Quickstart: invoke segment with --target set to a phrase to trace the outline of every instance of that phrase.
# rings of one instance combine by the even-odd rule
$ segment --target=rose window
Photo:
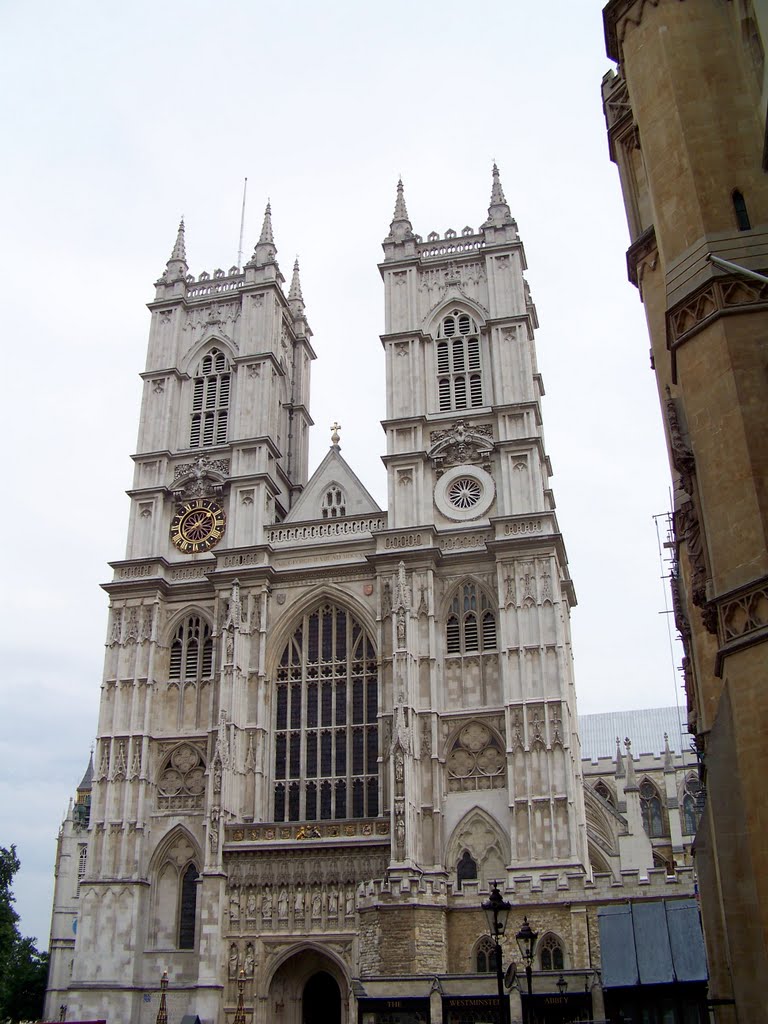
[[[475,506],[479,501],[482,495],[482,487],[478,480],[468,477],[462,477],[453,482],[448,489],[448,498],[452,505],[457,508],[463,510],[469,509]]]

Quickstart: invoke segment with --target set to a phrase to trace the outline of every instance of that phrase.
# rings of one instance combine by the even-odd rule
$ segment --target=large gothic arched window
[[[442,319],[438,331],[437,354],[438,402],[440,412],[483,406],[483,393],[479,334],[477,324],[468,314],[459,310],[454,310]]]
[[[564,970],[564,952],[562,944],[559,938],[550,932],[539,942],[539,957],[542,971],[560,971]]]
[[[201,361],[194,377],[190,448],[209,447],[225,443],[227,439],[227,429],[231,376],[225,354],[214,347]]]
[[[274,821],[358,818],[376,816],[379,812],[378,746],[378,671],[374,646],[368,632],[345,608],[326,602],[304,616],[282,653],[276,680],[274,780]]]

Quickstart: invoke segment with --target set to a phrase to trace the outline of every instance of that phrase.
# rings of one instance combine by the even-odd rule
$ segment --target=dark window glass
[[[181,890],[178,945],[180,949],[194,949],[197,887],[198,871],[194,864],[190,864],[186,869],[182,877]]]

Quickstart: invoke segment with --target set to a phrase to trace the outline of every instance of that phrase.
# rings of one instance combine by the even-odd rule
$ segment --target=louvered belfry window
[[[371,817],[379,814],[378,741],[378,673],[375,649],[368,633],[345,608],[326,602],[304,616],[285,648],[277,671],[275,702],[274,821],[303,821]]]
[[[213,644],[210,626],[199,616],[191,616],[179,625],[171,645],[170,653],[169,680],[197,680],[211,677],[213,670]]]
[[[483,394],[480,352],[480,342],[477,324],[468,314],[456,310],[442,319],[438,333],[437,352],[438,402],[440,411],[459,410],[483,406]]]
[[[225,354],[214,347],[202,360],[193,382],[193,397],[190,439],[190,447],[194,448],[215,446],[226,443],[230,393],[231,376]]]
[[[467,583],[462,586],[452,600],[446,624],[446,650],[449,655],[491,651],[497,650],[496,617],[490,601],[484,592],[472,583]]]

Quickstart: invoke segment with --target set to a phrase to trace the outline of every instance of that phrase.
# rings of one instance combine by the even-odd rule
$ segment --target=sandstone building
[[[513,1020],[526,1008],[531,1021],[603,1018],[599,915],[606,906],[631,900],[659,907],[693,892],[686,827],[696,813],[690,761],[678,733],[640,759],[596,742],[582,762],[568,621],[575,598],[550,487],[534,340],[536,313],[526,281],[524,249],[494,166],[490,207],[483,226],[422,238],[412,231],[401,183],[384,248],[387,510],[380,509],[343,456],[335,426],[326,458],[308,479],[312,341],[296,264],[287,290],[278,265],[269,206],[253,256],[243,269],[190,275],[182,225],[153,302],[126,557],[114,567],[97,747],[59,841],[47,1016],[148,1024],[155,1019],[159,978],[169,970],[169,1014],[222,1022],[233,1017],[241,977],[248,1016],[256,1024],[497,1020],[493,951],[479,906],[495,878],[515,906],[504,962],[514,957],[514,934],[526,913],[540,933],[533,995],[511,987]]]
[[[764,782],[768,761],[768,541],[768,443],[765,432],[768,286],[768,77],[764,60],[768,35],[768,4],[763,0],[613,0],[603,9],[608,53],[619,66],[603,78],[603,96],[611,156],[618,166],[631,237],[627,258],[629,275],[644,303],[675,486],[674,539],[679,561],[674,576],[677,624],[683,641],[690,730],[697,737],[707,807],[695,843],[711,981],[710,993],[720,1020],[763,1020],[768,1016],[768,858]]]

